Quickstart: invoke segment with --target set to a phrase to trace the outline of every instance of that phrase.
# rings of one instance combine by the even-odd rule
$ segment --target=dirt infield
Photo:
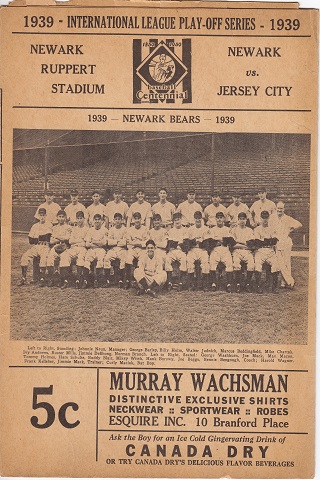
[[[176,292],[164,293],[154,300],[147,296],[135,297],[133,290],[125,291],[114,288],[79,290],[71,288],[62,291],[58,288],[44,288],[28,285],[21,287],[16,286],[20,276],[20,256],[28,247],[27,235],[14,235],[12,246],[11,338],[16,340],[121,342],[214,343],[307,344],[307,324],[308,258],[293,257],[293,275],[296,280],[295,290],[282,290],[278,295],[267,293],[261,295],[244,293],[238,294],[228,294],[224,292]],[[30,280],[32,268],[27,272]]]

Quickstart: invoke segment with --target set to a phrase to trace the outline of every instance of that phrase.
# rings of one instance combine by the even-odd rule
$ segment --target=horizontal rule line
[[[170,36],[181,37],[217,37],[258,38],[311,38],[311,35],[250,35],[228,34],[185,34],[169,33],[163,34],[157,33],[157,37],[166,37]],[[140,32],[132,33],[121,33],[117,32],[113,33],[105,33],[99,32],[97,33],[85,32],[28,32],[13,31],[12,34],[15,35],[81,35],[104,36],[146,36],[155,35],[154,33],[138,33]]]
[[[159,370],[188,371],[225,371],[260,372],[280,372],[303,373],[308,373],[308,370],[300,370],[268,369],[251,369],[229,368],[200,368],[160,367],[122,367],[114,365],[109,367],[87,366],[69,366],[35,365],[10,365],[9,368],[54,368],[63,369],[61,368],[93,369],[122,370]]]
[[[151,107],[153,108],[135,107],[119,107],[115,108],[103,107],[91,107],[69,106],[26,106],[16,105],[11,108],[16,109],[59,109],[98,110],[112,110],[110,111],[120,110],[131,111],[129,110],[146,111],[202,111],[211,112],[219,111],[232,112],[302,112],[309,113],[313,111],[310,109],[224,109],[215,109],[193,108],[159,108]]]
[[[308,435],[308,432],[291,432],[283,431],[279,432],[253,431],[208,431],[204,430],[202,431],[198,430],[194,431],[184,430],[179,430],[178,434],[185,433],[195,433],[200,434],[198,433],[215,434],[269,434],[273,435],[275,434],[298,435]],[[136,433],[140,432],[145,433],[145,432],[158,433],[163,433],[170,432],[177,433],[177,430],[148,430],[140,429],[142,430],[122,429],[117,430],[107,429],[99,429],[98,432],[126,432],[129,434],[133,432]]]

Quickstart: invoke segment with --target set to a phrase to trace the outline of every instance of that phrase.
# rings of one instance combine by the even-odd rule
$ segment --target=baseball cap
[[[173,220],[181,219],[182,217],[181,213],[177,212],[175,214],[174,212],[172,219],[173,217]]]
[[[140,212],[136,212],[133,214],[133,218],[141,218],[141,213]]]
[[[160,214],[154,214],[153,219],[154,220],[160,220],[161,222],[162,218]]]
[[[62,216],[66,216],[66,214],[64,210],[59,210],[57,214],[57,216],[64,215]]]
[[[197,219],[202,219],[202,215],[201,211],[196,211],[194,214],[194,218]]]
[[[221,211],[220,211],[216,213],[216,218],[224,218],[225,216],[223,212]]]
[[[50,190],[45,190],[44,192],[44,196],[45,195],[53,196],[53,192]]]
[[[74,189],[70,191],[70,195],[77,195],[80,193],[75,189]]]
[[[114,219],[118,218],[122,219],[123,218],[121,213],[117,212],[114,214]]]
[[[101,214],[97,213],[93,216],[93,220],[98,219],[102,219],[102,218]]]
[[[261,212],[261,218],[265,218],[263,219],[269,218],[270,215],[268,211],[265,210]]]
[[[242,218],[246,219],[247,217],[247,216],[245,212],[240,212],[238,215],[238,219]]]
[[[39,214],[46,214],[47,213],[45,208],[39,208],[38,213]]]
[[[76,212],[76,218],[84,218],[84,212],[83,211],[80,211]]]

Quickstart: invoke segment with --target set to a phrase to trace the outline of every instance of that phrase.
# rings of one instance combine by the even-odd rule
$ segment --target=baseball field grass
[[[134,342],[196,343],[267,344],[307,344],[308,257],[296,257],[292,259],[293,275],[296,280],[295,290],[282,289],[278,295],[270,293],[260,294],[215,292],[178,292],[162,293],[155,299],[145,296],[136,297],[133,289],[126,291],[115,288],[78,290],[71,288],[65,290],[31,285],[17,286],[20,276],[20,259],[22,254],[28,247],[27,235],[13,235],[12,249],[11,308],[11,338],[18,340],[59,341]],[[28,282],[32,276],[32,267],[28,268]]]

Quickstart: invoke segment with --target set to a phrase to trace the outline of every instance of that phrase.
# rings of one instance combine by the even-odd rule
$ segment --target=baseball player
[[[86,207],[78,201],[79,195],[77,190],[73,190],[70,192],[71,202],[71,203],[64,208],[67,218],[67,223],[72,226],[76,226],[78,225],[77,218],[76,216],[79,211],[82,211],[84,215],[85,222],[87,221],[88,215]]]
[[[108,230],[105,228],[102,214],[96,213],[93,217],[93,226],[89,228],[85,238],[85,243],[87,250],[84,263],[83,272],[83,280],[81,288],[86,289],[88,285],[88,281],[90,269],[92,262],[96,261],[96,268],[94,274],[94,289],[103,285],[103,275],[104,259],[106,252],[105,248],[108,242]]]
[[[89,229],[86,221],[84,212],[81,210],[76,213],[76,226],[72,227],[72,229],[69,240],[70,248],[61,253],[60,258],[60,276],[62,283],[61,289],[64,289],[68,287],[68,278],[70,271],[71,262],[76,261],[77,274],[75,282],[75,286],[78,290],[81,286],[85,257],[87,252],[85,239]]]
[[[190,188],[187,194],[187,200],[179,204],[177,208],[176,212],[181,214],[182,217],[181,222],[183,227],[188,227],[194,224],[194,212],[198,211],[202,212],[202,208],[200,204],[195,201],[196,194],[194,189]]]
[[[40,220],[40,216],[39,212],[40,208],[45,209],[47,213],[47,222],[52,224],[53,225],[57,224],[57,215],[61,208],[58,204],[53,201],[54,197],[53,191],[47,190],[44,192],[45,202],[40,205],[37,210],[34,216],[37,220]]]
[[[197,210],[194,214],[194,220],[195,224],[188,229],[188,233],[190,241],[195,245],[188,251],[187,256],[188,285],[189,290],[194,290],[194,282],[195,264],[198,260],[200,263],[200,267],[201,271],[200,278],[197,282],[203,283],[204,288],[207,288],[209,279],[209,256],[207,251],[201,248],[202,242],[210,236],[208,226],[203,225],[202,216],[202,212]]]
[[[217,225],[216,219],[216,215],[218,211],[219,211],[223,212],[225,217],[226,221],[228,220],[228,216],[227,209],[224,205],[221,204],[221,199],[219,194],[217,193],[213,193],[211,197],[212,201],[213,202],[206,207],[205,206],[204,212],[204,216],[206,225],[210,228],[211,228]]]
[[[227,282],[226,291],[231,294],[232,274],[233,270],[232,257],[230,252],[229,245],[225,240],[226,239],[232,238],[229,227],[225,226],[224,221],[225,221],[225,217],[223,212],[217,212],[216,217],[217,225],[210,230],[210,238],[216,241],[216,246],[211,252],[209,260],[210,264],[211,284],[212,291],[215,292],[217,289],[217,274],[216,272],[219,262],[225,266],[226,272]]]
[[[121,213],[115,213],[112,221],[113,225],[110,229],[108,235],[108,246],[112,248],[107,252],[104,258],[104,269],[106,281],[106,286],[110,286],[110,276],[112,264],[111,263],[116,260],[120,260],[120,269],[118,272],[118,267],[114,266],[114,274],[116,279],[119,279],[119,286],[121,289],[124,285],[124,273],[126,261],[127,253],[127,230],[123,223],[123,217]]]
[[[172,228],[172,217],[176,209],[174,204],[168,201],[167,200],[168,193],[166,188],[162,187],[159,191],[159,202],[158,202],[152,206],[153,218],[156,215],[160,215],[161,219],[161,226],[167,229]]]
[[[293,289],[295,282],[291,272],[291,262],[292,240],[290,236],[291,233],[301,228],[302,224],[293,218],[285,214],[285,206],[283,202],[278,202],[276,206],[276,215],[273,216],[272,221],[272,226],[275,231],[275,235],[278,240],[276,247],[277,256],[281,274],[281,280],[280,287],[283,288],[288,287]]]
[[[26,276],[29,263],[35,258],[40,258],[40,275],[44,278],[46,267],[47,258],[49,251],[49,243],[52,231],[52,223],[47,221],[45,208],[38,208],[39,221],[31,227],[28,237],[29,239],[30,248],[22,255],[21,262],[21,266],[22,274],[21,279],[18,284],[18,286],[26,285]]]
[[[163,263],[165,263],[167,243],[168,241],[168,232],[166,228],[161,226],[163,224],[161,214],[155,214],[152,219],[153,227],[152,229],[148,231],[148,238],[152,240],[155,244],[156,248],[156,252],[162,259]]]
[[[173,283],[172,279],[173,275],[173,269],[172,265],[174,261],[179,262],[179,270],[180,274],[179,285],[179,290],[182,289],[187,272],[187,261],[186,254],[181,248],[182,243],[189,237],[187,228],[182,226],[182,217],[181,213],[177,212],[173,216],[173,227],[169,230],[168,235],[168,252],[166,256],[165,265],[165,269],[167,273],[168,281],[168,291],[172,290]]]
[[[135,223],[133,213],[139,212],[141,216],[141,224],[150,230],[151,219],[152,215],[152,211],[150,203],[145,200],[145,194],[143,190],[139,189],[136,194],[137,201],[132,204],[129,208],[127,214],[127,226],[128,228]]]
[[[54,275],[59,277],[58,265],[60,261],[61,255],[69,246],[69,240],[71,233],[71,226],[66,223],[66,213],[62,210],[60,210],[57,215],[58,224],[52,228],[52,235],[50,241],[50,246],[51,248],[47,258],[48,287],[54,286]],[[40,278],[39,286],[44,286],[44,279]]]
[[[254,240],[255,236],[253,230],[249,227],[246,226],[247,220],[247,215],[243,212],[238,213],[238,225],[231,232],[236,243],[233,247],[232,255],[234,275],[235,275],[236,287],[236,292],[240,294],[241,288],[241,263],[245,263],[247,267],[246,290],[249,293],[253,292],[251,284],[254,270],[254,257],[252,252],[249,248],[247,242]]]
[[[113,200],[106,204],[104,212],[106,224],[106,228],[110,228],[110,227],[114,226],[114,220],[116,212],[122,214],[122,221],[125,225],[126,222],[127,214],[129,208],[127,203],[122,200],[122,193],[119,189],[115,189],[113,193]]]
[[[279,270],[280,270],[276,253],[275,246],[277,242],[275,229],[271,226],[269,226],[269,219],[270,215],[268,211],[261,211],[261,224],[254,229],[255,239],[262,241],[261,247],[256,250],[255,257],[255,276],[257,284],[257,292],[261,294],[263,291],[261,284],[262,270],[263,264],[265,263],[271,266],[272,284],[272,293],[278,293],[277,287],[278,285]]]
[[[270,221],[271,221],[276,210],[276,206],[275,203],[267,198],[267,191],[265,187],[260,187],[257,192],[258,194],[259,200],[253,203],[250,210],[252,217],[252,226],[255,227],[261,223],[261,211],[268,211],[270,216]]]
[[[227,211],[228,216],[230,221],[230,227],[231,229],[236,226],[237,226],[239,213],[242,212],[246,214],[247,218],[251,225],[253,222],[252,217],[249,209],[248,206],[241,201],[241,195],[235,192],[232,196],[233,203],[228,206]]]
[[[92,194],[92,198],[93,202],[87,209],[88,217],[88,223],[91,228],[94,224],[94,215],[98,213],[101,217],[104,222],[104,220],[105,206],[101,203],[101,199],[102,197],[99,191],[95,190]]]
[[[133,276],[133,262],[135,258],[139,261],[141,256],[145,251],[146,246],[146,242],[148,239],[148,228],[144,225],[142,225],[142,218],[140,212],[133,213],[134,226],[127,228],[127,245],[128,249],[126,257],[125,274],[125,287],[126,289],[130,288],[130,283]]]
[[[153,240],[149,239],[146,243],[146,252],[140,258],[138,268],[134,272],[134,277],[137,282],[138,287],[137,294],[145,293],[155,299],[158,290],[166,283],[167,275],[163,267],[163,263],[160,257],[156,253],[156,246]]]

